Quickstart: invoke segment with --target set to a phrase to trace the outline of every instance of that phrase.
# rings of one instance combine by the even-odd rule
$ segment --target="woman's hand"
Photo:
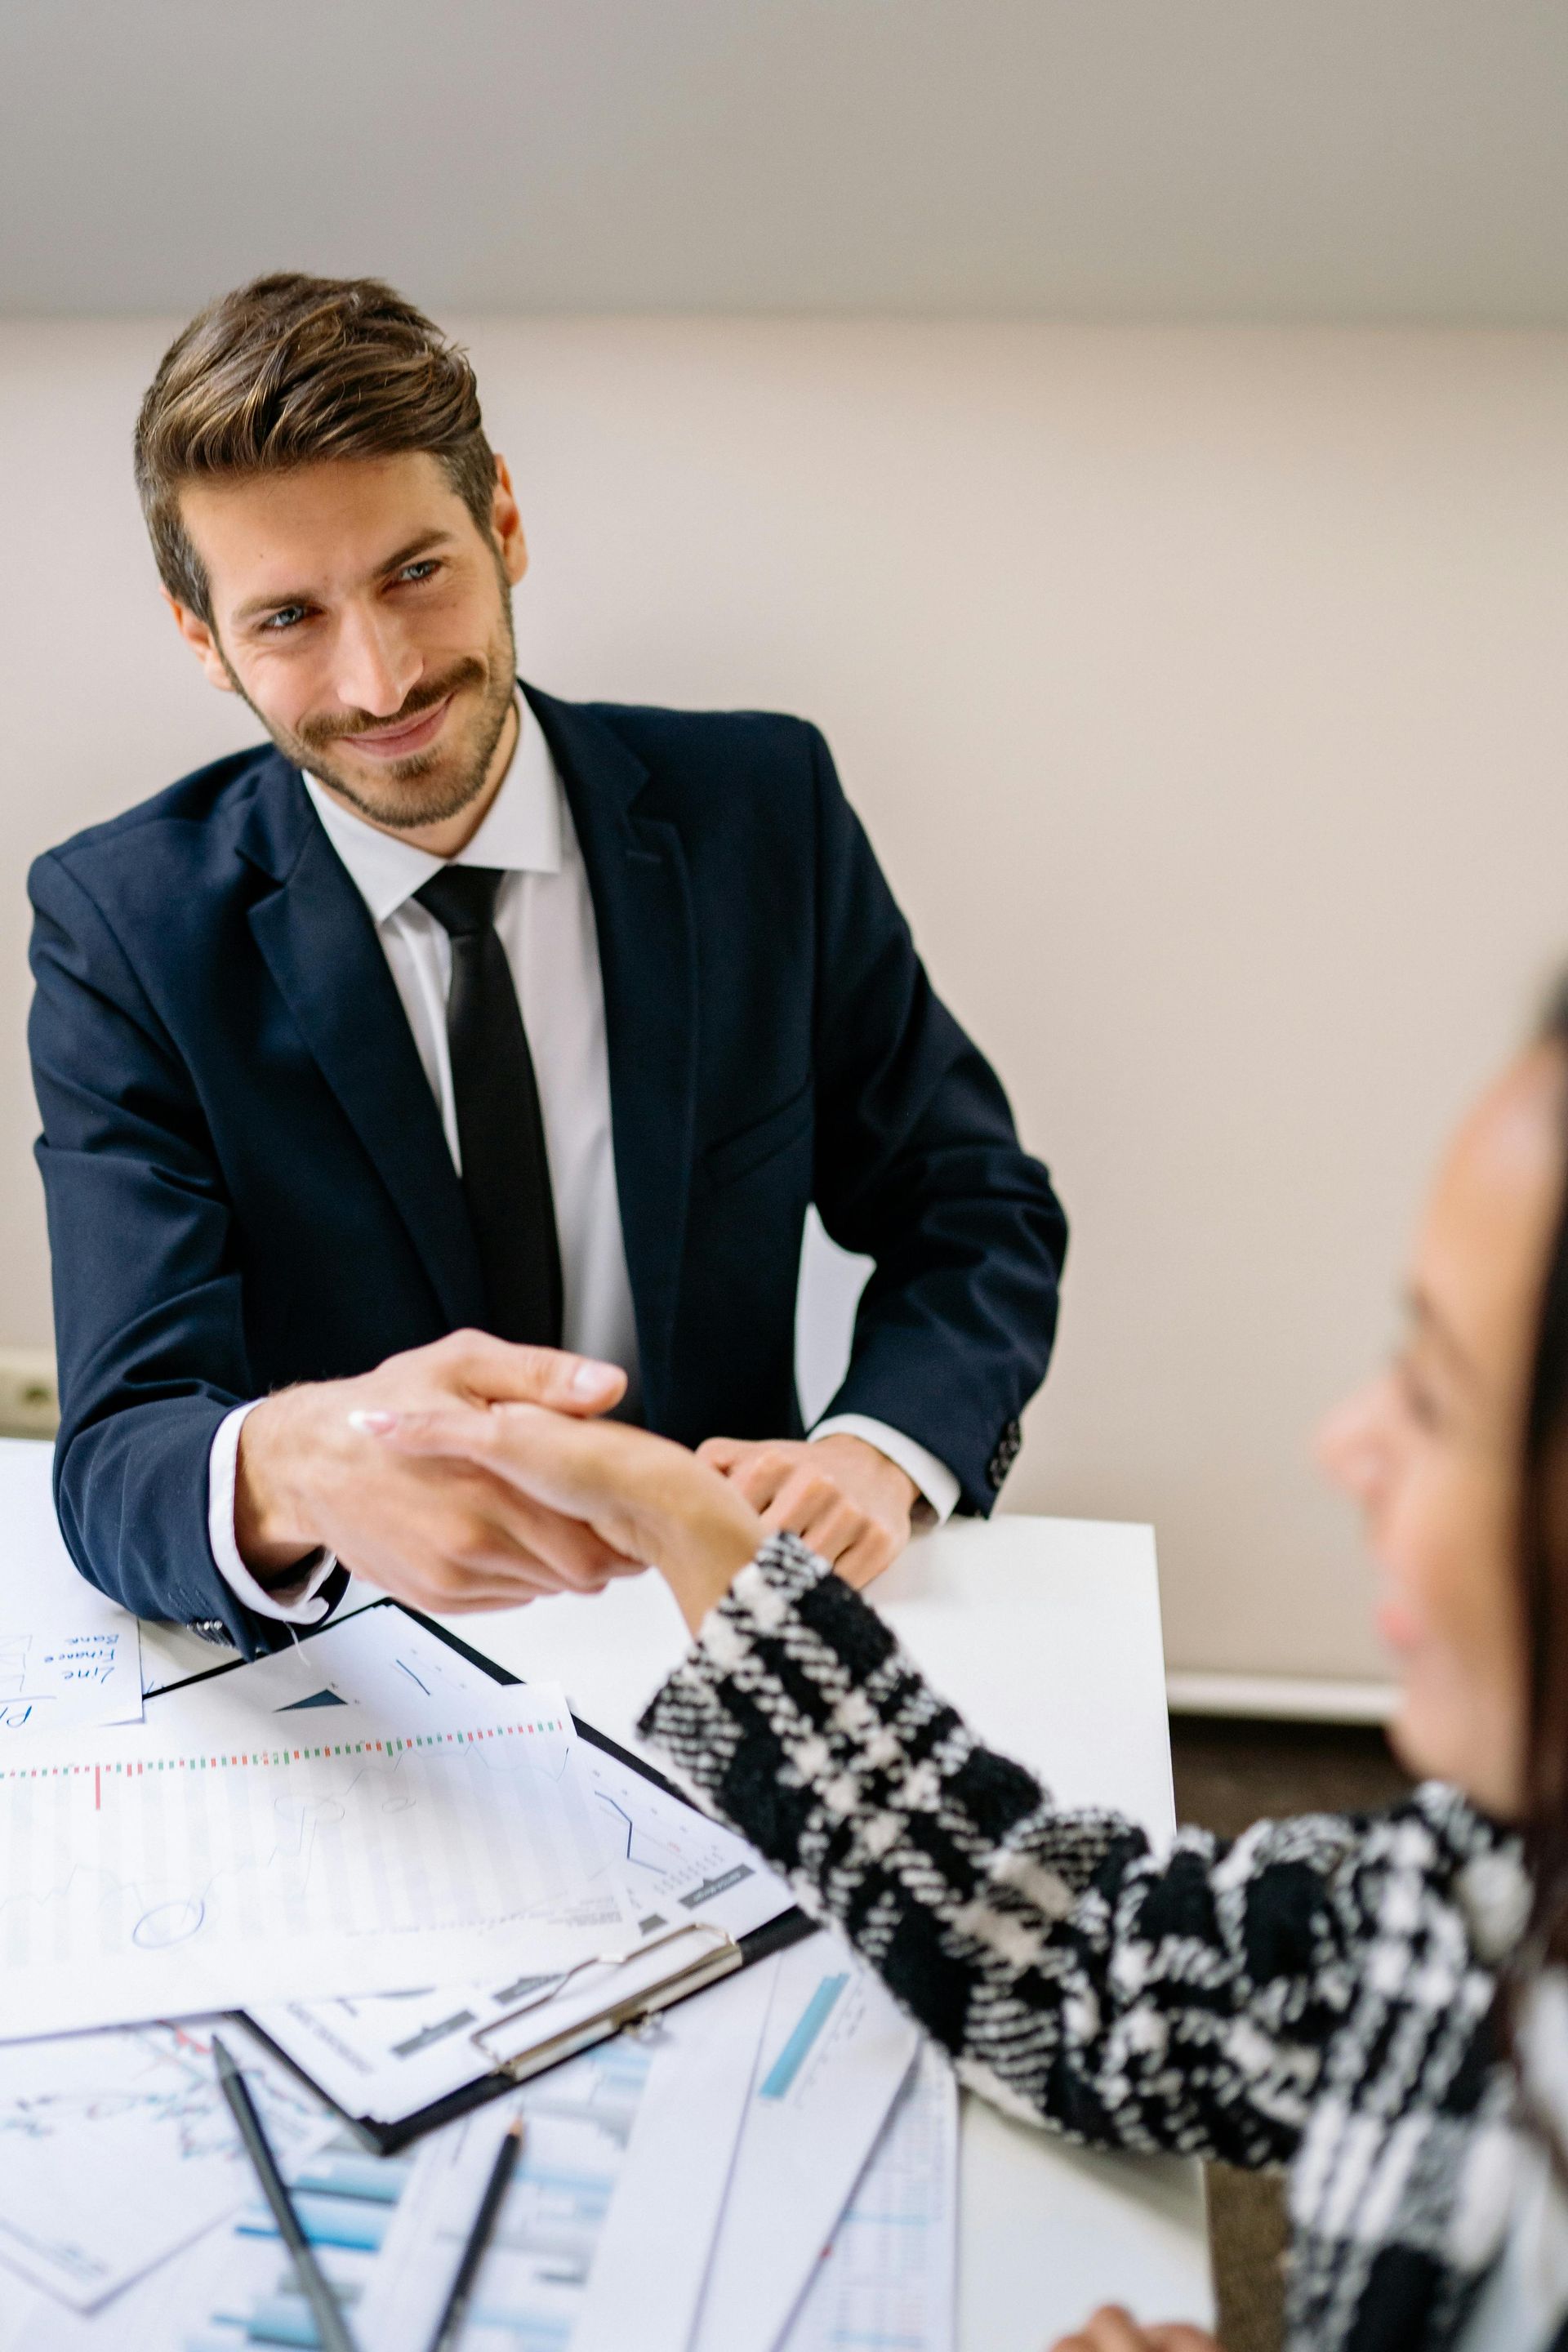
[[[1051,2352],[1221,2352],[1215,2339],[1205,2331],[1180,2322],[1143,2328],[1121,2306],[1105,2306],[1095,2313],[1080,2332],[1058,2340]]]
[[[763,1523],[745,1498],[724,1478],[678,1444],[622,1424],[571,1419],[529,1403],[466,1404],[427,1411],[360,1412],[354,1425],[402,1455],[447,1458],[474,1465],[552,1512],[584,1524],[615,1554],[656,1565],[668,1580],[692,1633],[763,1541]]]

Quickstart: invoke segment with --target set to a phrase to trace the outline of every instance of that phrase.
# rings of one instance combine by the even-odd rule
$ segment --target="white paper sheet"
[[[467,1699],[468,1729],[442,1729],[415,1708],[401,1722],[364,1706],[256,1716],[243,1735],[196,1745],[155,1731],[98,1735],[47,1764],[0,1761],[0,2014],[9,2038],[256,2004],[272,2000],[464,1977],[472,1962],[474,1928],[503,1925],[542,1970],[602,1948],[603,1920],[574,1918],[574,1898],[608,1874],[598,1808],[571,1763],[575,1736],[559,1689],[491,1686],[485,1704]]]
[[[420,2158],[355,2323],[358,2342],[379,2352],[426,2352],[460,2255],[501,2135],[520,2106],[526,2119],[522,2151],[483,2262],[461,2345],[477,2352],[531,2352],[574,2344],[605,2221],[621,2182],[654,2063],[652,2049],[623,2037],[584,2055],[437,2137]]]
[[[773,1994],[777,1962],[769,1959],[662,2013],[653,2042],[654,2063],[571,2346],[575,2352],[688,2352],[706,2280]]]
[[[794,1906],[790,1889],[742,1838],[586,1740],[578,1750],[579,1764],[598,1801],[608,1837],[619,1856],[633,1914],[641,1933],[650,1935],[693,1918],[717,1922],[737,1938]]]
[[[293,2267],[267,2208],[257,2194],[236,2214],[87,2317],[70,2313],[40,2294],[15,2319],[5,2352],[235,2352],[240,2345],[312,2346],[318,2339]],[[352,2327],[402,2200],[414,2176],[418,2158],[371,2157],[342,2133],[289,2173],[297,2210]],[[371,2339],[358,2336],[363,2352],[375,2352]]]
[[[154,1726],[174,1712],[184,1727],[210,1727],[233,1738],[273,1717],[291,1717],[301,1730],[313,1721],[323,1727],[354,1711],[371,1714],[383,1722],[425,1720],[441,1729],[462,1727],[479,1706],[480,1718],[524,1685],[502,1685],[399,1608],[377,1605],[331,1622],[307,1639],[171,1694],[151,1710]]]
[[[701,1948],[653,1943],[672,1928],[701,1920],[739,1937],[792,1906],[791,1891],[741,1839],[650,1783],[644,1776],[583,1739],[574,1753],[616,1853],[626,1892],[627,1925],[605,1927],[601,1950],[613,1953],[648,1945],[647,1958],[618,1969],[598,1969],[574,1977],[553,2000],[534,2008],[495,2042],[504,2055],[538,2043],[667,1973],[675,1959],[693,1957]],[[493,2027],[546,1986],[537,1957],[504,1929],[476,1937],[474,1948],[490,1966],[489,1975],[384,1997],[251,2005],[256,2022],[350,2115],[378,2122],[397,2122],[471,2083],[487,2061],[474,2036]]]
[[[780,2352],[840,2352],[847,2345],[870,2352],[952,2352],[955,2339],[958,2127],[957,2089],[948,2061],[931,2043],[923,2043],[780,2348]]]
[[[113,1624],[54,1624],[32,1629],[0,1631],[0,1754],[22,1742],[88,1727],[141,1721],[143,1713],[139,1633],[136,1620],[123,1616]]]
[[[215,2074],[210,2032],[217,2023],[244,2072],[272,2145],[286,2170],[326,2141],[337,2127],[316,2098],[235,2020],[203,2020],[0,2046],[0,2262],[78,2309],[92,2308],[217,2222],[254,2194],[254,2175]]]
[[[837,1937],[824,1932],[781,1955],[771,2007],[691,2352],[774,2352],[798,2305],[914,2058],[919,2035],[878,1981]]]

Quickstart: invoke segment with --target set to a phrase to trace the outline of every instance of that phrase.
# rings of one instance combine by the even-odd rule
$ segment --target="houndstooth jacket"
[[[1104,1811],[1055,1810],[1028,1770],[984,1748],[928,1685],[876,1612],[793,1537],[773,1538],[706,1621],[695,1648],[654,1699],[642,1725],[706,1801],[790,1878],[808,1909],[837,1921],[974,2089],[1008,2110],[1099,2146],[1182,2151],[1251,2167],[1289,2164],[1292,2244],[1288,2335],[1294,2352],[1388,2352],[1449,2346],[1502,2240],[1512,2165],[1511,2077],[1491,2054],[1495,1967],[1520,1934],[1526,1890],[1514,1845],[1453,1790],[1429,1785],[1387,1814],[1261,1822],[1234,1843],[1187,1829],[1163,1857],[1127,1819]]]

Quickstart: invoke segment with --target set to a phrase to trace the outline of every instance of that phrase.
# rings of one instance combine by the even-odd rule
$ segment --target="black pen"
[[[500,2145],[446,2304],[431,2342],[430,2352],[450,2352],[462,2330],[479,2269],[521,2148],[525,2119],[520,2115],[513,2121]]]
[[[300,2284],[314,2318],[322,2352],[358,2352],[353,2340],[297,2214],[242,2074],[222,2040],[215,2033],[212,2045],[220,2085],[237,2123],[280,2234],[292,2259]]]

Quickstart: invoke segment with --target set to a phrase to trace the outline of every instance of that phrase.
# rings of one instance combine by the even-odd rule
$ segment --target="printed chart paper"
[[[140,1721],[143,1713],[139,1633],[135,1619],[126,1618],[113,1625],[58,1626],[21,1631],[0,1631],[0,1756],[22,1740],[89,1727]]]
[[[486,2063],[476,2033],[507,2057],[588,2019],[704,1948],[693,1937],[676,1946],[659,1941],[671,1929],[707,1922],[738,1937],[792,1906],[791,1891],[741,1839],[651,1783],[645,1776],[583,1739],[574,1754],[625,1889],[626,1921],[605,1922],[597,1952],[613,1955],[650,1948],[623,1966],[589,1969],[503,2031],[500,2023],[549,1987],[549,1976],[527,1941],[503,1927],[475,1937],[472,1948],[489,1958],[489,1975],[375,1996],[247,2005],[258,2026],[351,2116],[394,2124],[472,2083]]]
[[[792,1908],[794,1894],[742,1838],[589,1742],[578,1748],[580,1767],[597,1801],[607,1838],[618,1857],[633,1915],[641,1934],[651,1935],[694,1919],[712,1920],[737,1938]]]
[[[825,1931],[780,1955],[772,2004],[741,2135],[691,2352],[773,2352],[801,2300],[915,2056],[919,2035],[882,1987],[838,1937]]]
[[[399,1607],[375,1603],[310,1633],[307,1639],[163,1697],[152,1712],[155,1723],[175,1709],[182,1727],[234,1738],[247,1730],[258,1735],[268,1722],[343,1727],[350,1714],[359,1713],[382,1724],[453,1729],[492,1719],[495,1706],[513,1703],[521,1685],[501,1684]]]
[[[578,2058],[428,2143],[364,2300],[357,2341],[380,2352],[425,2352],[465,2243],[500,2137],[520,2107],[526,2120],[522,2153],[500,2210],[461,2341],[475,2352],[566,2352],[588,2295],[602,2232],[620,2186],[654,2058],[649,2049],[624,2036]]]
[[[958,2128],[957,2093],[952,2069],[941,2053],[926,2042],[909,2075],[779,2352],[840,2352],[850,2345],[864,2352],[952,2352],[955,2339]]]
[[[235,2219],[209,2231],[89,2317],[70,2314],[40,2294],[1,2339],[7,2352],[237,2352],[243,2346],[308,2347],[320,2341],[292,2264],[267,2207],[254,2188]],[[285,2171],[302,2222],[351,2327],[358,2327],[358,2312],[416,2164],[416,2158],[376,2158],[340,2133],[317,2153]],[[374,2352],[371,2338],[356,2336],[364,2352]]]
[[[194,1748],[147,1734],[50,1762],[0,1761],[0,2013],[9,2038],[202,2012],[338,1990],[381,1990],[467,1973],[474,1927],[505,1924],[537,1969],[561,1968],[601,1948],[601,1926],[563,1923],[563,1905],[607,1867],[598,1810],[572,1765],[574,1729],[558,1688],[495,1689],[497,1718],[459,1730],[273,1717],[256,1745]]]
[[[776,1962],[768,1959],[726,1979],[661,2015],[654,2059],[627,2157],[605,2222],[586,2296],[570,2346],[576,2352],[688,2352],[709,2268],[770,2003]]]
[[[254,2191],[254,2175],[214,2073],[210,2020],[6,2044],[0,2048],[0,2262],[79,2310],[98,2305],[242,2205]],[[322,2144],[335,2128],[314,2096],[235,2021],[217,2021],[244,2072],[271,2142],[286,2168]]]

